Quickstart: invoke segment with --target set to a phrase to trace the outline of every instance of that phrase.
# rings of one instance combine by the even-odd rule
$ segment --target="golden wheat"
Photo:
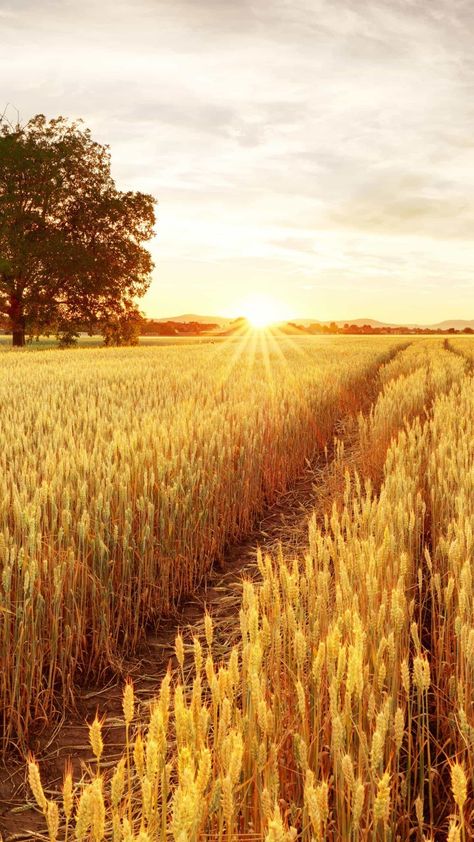
[[[191,646],[180,633],[176,639],[177,671],[167,674],[145,720],[139,715],[130,682],[123,693],[126,740],[123,757],[109,775],[98,770],[76,784],[81,795],[72,818],[77,838],[195,842],[208,838],[225,842],[243,837],[274,842],[326,840],[379,840],[443,838],[465,842],[471,837],[472,785],[474,766],[474,623],[472,568],[474,541],[474,387],[467,353],[454,353],[439,340],[423,340],[401,352],[380,371],[380,393],[368,414],[358,419],[358,456],[330,510],[309,518],[307,549],[299,558],[258,556],[261,582],[243,582],[239,642],[220,660],[216,629],[208,614],[204,619],[202,641],[195,637]],[[29,763],[30,785],[50,831],[58,834],[56,816],[42,790],[37,764]],[[101,743],[90,735],[94,755],[102,755]],[[191,650],[193,664],[184,663]],[[336,461],[344,451],[335,447]]]
[[[315,340],[302,345],[245,345],[246,341],[186,348],[56,351],[0,355],[0,400],[3,408],[0,430],[0,705],[4,749],[12,739],[24,739],[35,722],[52,716],[60,696],[68,704],[79,672],[112,663],[121,649],[134,648],[146,622],[155,622],[196,587],[226,545],[248,531],[257,513],[302,470],[307,458],[330,443],[335,423],[346,411],[354,411],[378,366],[401,341],[384,337],[378,340]]]

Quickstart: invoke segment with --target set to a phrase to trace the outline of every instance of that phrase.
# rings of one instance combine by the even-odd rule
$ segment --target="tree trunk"
[[[12,335],[12,343],[13,347],[25,347],[25,331],[22,327],[21,329],[17,329],[13,330]]]
[[[12,330],[12,343],[13,347],[25,347],[26,321],[23,309],[23,303],[20,297],[12,294],[10,301],[10,318]]]

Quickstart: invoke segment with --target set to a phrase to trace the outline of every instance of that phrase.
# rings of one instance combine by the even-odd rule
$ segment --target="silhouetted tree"
[[[104,336],[105,345],[111,346],[130,345],[137,345],[142,328],[145,323],[145,319],[135,307],[131,306],[123,312],[106,319],[101,330]]]
[[[46,328],[51,332],[72,334],[79,323],[93,329],[108,322],[127,317],[135,297],[143,295],[149,285],[153,265],[150,254],[143,244],[153,236],[155,221],[153,196],[138,192],[120,192],[111,176],[109,148],[93,141],[89,130],[76,122],[70,122],[61,117],[49,121],[42,115],[37,115],[24,126],[0,125],[0,313],[8,316],[15,346],[25,344],[25,334],[32,326],[36,332]]]

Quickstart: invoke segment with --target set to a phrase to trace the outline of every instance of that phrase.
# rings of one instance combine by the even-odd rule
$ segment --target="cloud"
[[[398,236],[450,239],[470,239],[474,225],[474,197],[465,190],[465,180],[445,177],[435,168],[422,172],[382,171],[382,177],[365,181],[348,201],[335,207],[329,217],[335,226],[368,233],[372,236],[379,234]]]
[[[35,0],[0,0],[2,97],[18,107],[24,120],[36,112],[84,117],[98,139],[111,145],[114,174],[123,187],[148,189],[160,198],[160,239],[154,246],[158,268],[157,283],[148,300],[159,302],[161,288],[168,302],[174,291],[198,308],[198,288],[188,263],[221,262],[222,272],[239,278],[239,285],[277,281],[296,297],[303,278],[310,285],[326,282],[372,288],[375,276],[390,302],[408,282],[422,290],[434,278],[439,287],[450,265],[450,285],[465,290],[474,256],[470,241],[474,217],[474,128],[472,39],[474,6],[466,0],[211,0]],[[214,278],[216,296],[222,295],[222,282]],[[230,282],[225,289],[228,302],[234,294]],[[468,300],[474,312],[474,288]]]

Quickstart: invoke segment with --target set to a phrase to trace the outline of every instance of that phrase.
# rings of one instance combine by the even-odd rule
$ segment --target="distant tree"
[[[140,332],[142,336],[175,336],[178,332],[178,323],[170,321],[161,322],[154,320],[144,320],[141,327]]]
[[[108,346],[137,345],[145,320],[139,311],[134,306],[130,306],[121,312],[107,318],[102,325],[101,331],[104,336],[104,343]]]
[[[63,349],[72,347],[76,345],[79,337],[79,332],[71,328],[67,328],[58,330],[56,335],[59,343],[59,347]]]
[[[61,117],[49,121],[42,115],[37,115],[24,126],[0,125],[0,316],[8,316],[14,346],[24,346],[26,333],[31,330],[72,334],[77,324],[86,324],[91,331],[123,317],[129,312],[134,298],[143,295],[149,285],[153,265],[150,254],[143,244],[153,236],[155,223],[154,200],[152,196],[139,192],[122,192],[117,189],[111,173],[109,148],[93,141],[89,130],[76,122],[70,122]]]

